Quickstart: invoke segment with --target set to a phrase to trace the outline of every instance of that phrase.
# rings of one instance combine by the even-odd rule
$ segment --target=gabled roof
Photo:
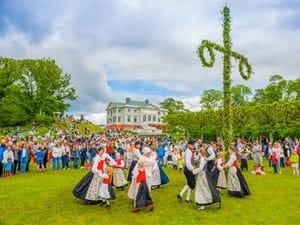
[[[123,103],[119,102],[110,102],[107,107],[108,110],[108,108],[117,107],[134,106],[139,108],[144,107],[150,106],[155,108],[157,109],[164,110],[159,107],[152,104],[150,104],[148,100],[144,101],[134,101],[130,99],[126,99],[126,102]]]

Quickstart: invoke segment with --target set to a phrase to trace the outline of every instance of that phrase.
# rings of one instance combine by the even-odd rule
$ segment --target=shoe
[[[192,200],[185,200],[186,203],[192,203]]]
[[[221,207],[221,202],[219,202],[215,205],[217,205],[217,209],[220,209]]]
[[[140,210],[140,209],[136,207],[131,211],[134,212],[139,212]]]
[[[110,206],[111,205],[106,203],[105,206],[105,208],[109,208]]]
[[[198,210],[204,210],[205,208],[205,206],[202,206],[198,207]]]
[[[153,205],[149,205],[148,208],[149,213],[150,212],[153,211],[154,207]]]
[[[175,195],[177,196],[178,202],[182,202],[182,196],[179,194]]]

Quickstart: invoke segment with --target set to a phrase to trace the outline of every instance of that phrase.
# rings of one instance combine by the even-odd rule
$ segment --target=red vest
[[[136,183],[139,183],[143,181],[146,181],[146,175],[145,170],[138,170],[138,174],[136,179]]]
[[[102,181],[103,184],[110,184],[111,180],[111,176],[110,174],[108,178],[103,178]]]
[[[105,160],[100,160],[98,163],[97,168],[98,170],[103,171],[104,171],[104,168]]]

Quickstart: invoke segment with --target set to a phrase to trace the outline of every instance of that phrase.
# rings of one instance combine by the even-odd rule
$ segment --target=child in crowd
[[[239,152],[241,163],[241,171],[246,171],[247,173],[248,169],[248,163],[247,161],[249,153],[246,148],[247,147],[243,147],[241,151]]]
[[[252,174],[257,175],[265,175],[265,172],[263,171],[261,166],[259,165],[257,165],[254,171],[251,172]]]
[[[181,149],[179,149],[179,151],[177,155],[177,162],[178,170],[181,171],[183,170],[184,163],[183,154],[183,150]]]
[[[217,189],[218,192],[221,193],[222,193],[222,189],[226,189],[227,187],[227,183],[224,168],[225,163],[224,158],[224,154],[223,152],[219,152],[218,155],[215,165],[215,167],[212,173],[212,180]]]
[[[173,162],[173,169],[176,170],[178,169],[178,151],[176,147],[175,146],[172,158]]]
[[[42,149],[43,147],[42,146],[38,146],[38,148],[36,152],[36,157],[37,169],[39,172],[44,171],[44,155],[45,155],[43,150]]]
[[[291,166],[293,169],[293,176],[299,176],[299,171],[298,156],[296,150],[293,152],[292,153],[290,158],[291,162]]]
[[[148,210],[151,211],[153,210],[153,203],[148,185],[146,182],[146,172],[144,166],[144,162],[142,161],[138,161],[137,168],[138,169],[134,171],[133,178],[135,179],[133,179],[136,183],[136,185],[132,186],[135,188],[134,199],[134,207],[132,211],[134,212],[138,212],[140,211],[140,207],[144,206],[148,206]]]
[[[123,170],[125,166],[125,162],[124,161],[121,157],[121,156],[120,152],[116,152],[116,158],[114,160],[116,163],[115,167],[114,165],[113,176],[113,186],[114,186],[118,189],[124,190],[124,187],[127,186],[127,181]]]
[[[110,200],[114,200],[116,197],[113,189],[111,184],[112,178],[112,168],[108,166],[106,166],[104,171],[101,173],[100,177],[102,177],[102,183],[99,190],[99,196],[105,204],[105,208],[110,207],[109,199]]]
[[[12,175],[12,167],[13,165],[11,157],[10,159],[9,157],[5,163],[4,162],[4,167],[5,177],[11,177]]]

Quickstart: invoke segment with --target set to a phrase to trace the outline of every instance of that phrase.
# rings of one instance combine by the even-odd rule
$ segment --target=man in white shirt
[[[177,198],[180,203],[182,201],[182,197],[185,192],[187,192],[186,198],[185,202],[190,203],[192,202],[190,196],[191,198],[191,193],[194,188],[195,188],[195,176],[193,173],[193,169],[195,169],[194,164],[194,153],[193,153],[195,146],[194,146],[196,142],[194,140],[190,140],[187,144],[187,148],[185,152],[185,161],[184,174],[186,178],[187,182],[187,183],[183,188],[179,194],[177,194]]]

